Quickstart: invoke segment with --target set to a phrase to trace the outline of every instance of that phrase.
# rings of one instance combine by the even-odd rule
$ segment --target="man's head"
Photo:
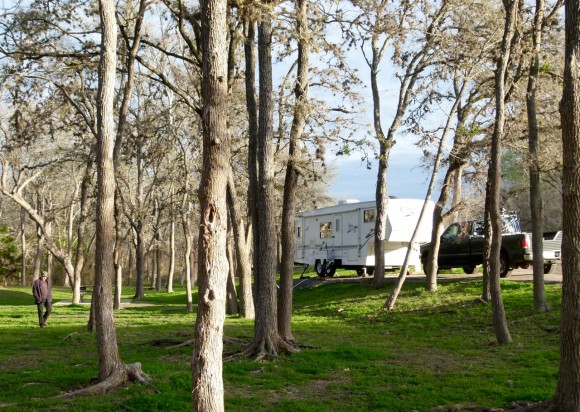
[[[47,278],[48,276],[46,271],[42,271],[41,276],[43,278]]]

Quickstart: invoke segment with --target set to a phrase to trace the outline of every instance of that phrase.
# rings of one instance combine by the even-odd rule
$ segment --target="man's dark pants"
[[[39,324],[41,327],[46,326],[46,321],[49,316],[51,312],[51,302],[44,300],[43,302],[37,303],[38,314],[39,320]],[[46,307],[46,312],[43,314],[44,307]]]

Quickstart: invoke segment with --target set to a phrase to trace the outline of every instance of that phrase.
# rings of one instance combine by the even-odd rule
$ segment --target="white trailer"
[[[296,219],[295,228],[296,244],[295,263],[313,266],[319,276],[333,276],[337,268],[347,268],[356,270],[359,275],[372,274],[375,265],[374,246],[374,239],[376,212],[376,201],[343,201],[336,205],[299,213]],[[417,223],[424,200],[390,198],[388,202],[385,248],[385,269],[394,269],[402,266],[414,230]],[[418,244],[430,241],[434,203],[429,201],[416,241],[409,262],[418,272],[421,264]]]

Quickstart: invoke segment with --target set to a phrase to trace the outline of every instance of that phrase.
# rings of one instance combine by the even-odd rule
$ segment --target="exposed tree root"
[[[164,347],[169,345],[169,347],[180,344],[183,342],[181,340],[173,339],[157,339],[143,344],[139,346],[143,347],[147,346],[160,347]]]
[[[274,343],[271,339],[263,338],[254,340],[239,352],[233,355],[232,357],[247,357],[259,361],[269,358],[274,358],[278,357],[280,353],[287,354],[291,354],[299,352],[299,348],[288,343],[279,338]]]
[[[165,348],[170,350],[184,347],[189,346],[194,346],[195,342],[195,339],[190,339],[183,341],[175,339],[159,339],[146,343],[141,346],[157,346],[161,347],[166,346]],[[246,342],[245,340],[237,338],[224,336],[223,339],[224,344],[242,344]]]
[[[151,378],[143,372],[140,363],[135,363],[133,364],[124,364],[117,369],[108,377],[104,380],[88,387],[84,388],[58,396],[58,398],[72,398],[82,396],[94,396],[103,395],[120,387],[129,382],[137,382],[143,384],[151,384]]]

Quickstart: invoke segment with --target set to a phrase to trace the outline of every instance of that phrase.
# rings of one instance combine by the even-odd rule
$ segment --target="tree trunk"
[[[171,216],[170,229],[170,233],[169,252],[170,258],[168,274],[167,287],[167,293],[173,293],[173,286],[175,267],[175,216],[172,210]]]
[[[25,209],[21,208],[20,211],[20,235],[21,251],[22,255],[21,256],[21,283],[20,281],[21,286],[26,286],[26,261],[27,249],[25,229],[26,217]]]
[[[580,411],[580,336],[578,332],[580,328],[580,260],[578,249],[580,242],[580,3],[576,0],[565,0],[565,64],[563,84],[563,95],[560,104],[560,111],[562,127],[563,155],[563,176],[562,181],[563,209],[562,271],[563,275],[562,294],[561,342],[559,378],[555,398],[558,411]]]
[[[224,394],[222,372],[223,324],[225,317],[226,284],[228,275],[227,244],[227,218],[226,189],[229,170],[230,152],[229,132],[227,127],[228,111],[227,60],[228,55],[227,44],[227,2],[223,0],[202,0],[201,5],[203,68],[202,90],[203,104],[203,170],[199,192],[200,203],[199,256],[199,295],[195,339],[195,347],[192,360],[192,394],[193,410],[207,412],[224,410]]]
[[[295,101],[293,120],[290,133],[289,150],[284,187],[281,229],[281,243],[282,249],[281,253],[280,286],[278,300],[278,331],[282,339],[290,344],[294,342],[291,325],[292,315],[292,308],[295,242],[296,193],[299,173],[297,153],[297,144],[302,138],[309,111],[308,98],[308,86],[310,42],[311,42],[308,24],[308,5],[310,0],[296,0],[295,5],[297,11],[298,57],[297,75],[294,89]]]
[[[141,299],[145,297],[144,290],[144,280],[143,276],[144,258],[144,242],[141,224],[140,220],[135,228],[136,242],[136,254],[135,252],[136,260],[136,292],[134,298]]]
[[[95,323],[97,335],[97,345],[99,364],[99,381],[103,381],[117,371],[122,365],[118,351],[112,307],[112,286],[114,274],[114,248],[115,238],[114,205],[115,176],[112,155],[115,134],[113,110],[114,104],[114,91],[116,79],[116,54],[117,30],[115,16],[115,3],[111,0],[100,0],[101,25],[103,30],[101,48],[101,58],[99,66],[99,84],[97,114],[97,192],[96,215],[95,281],[92,305],[95,310]]]
[[[187,211],[185,210],[187,195],[184,195],[184,201],[182,204],[182,225],[184,234],[185,244],[185,251],[184,255],[185,265],[186,296],[186,313],[193,313],[192,289],[192,285],[191,274],[192,270],[191,259],[192,242],[189,224]]]
[[[248,248],[248,244],[244,236],[245,232],[242,220],[238,218],[238,214],[236,209],[235,186],[232,173],[229,175],[227,197],[229,214],[232,226],[234,239],[235,252],[239,278],[240,300],[240,314],[245,318],[250,319],[254,319],[255,315],[252,286],[252,279],[250,255]]]
[[[526,98],[528,125],[529,151],[530,197],[530,206],[532,225],[533,274],[534,306],[538,312],[545,312],[549,310],[546,298],[544,284],[543,243],[543,222],[542,199],[540,183],[540,172],[538,154],[538,147],[539,137],[536,104],[536,95],[538,84],[540,61],[540,53],[545,4],[544,0],[536,0],[536,9],[534,19],[532,60],[530,68]]]
[[[246,104],[248,116],[248,177],[249,181],[248,192],[248,215],[251,223],[252,235],[252,246],[251,250],[252,256],[252,266],[254,269],[254,287],[257,288],[259,274],[256,270],[257,266],[258,236],[257,198],[258,192],[258,161],[257,157],[258,145],[258,109],[256,99],[256,53],[255,49],[256,25],[255,21],[251,18],[247,18],[245,22],[245,29],[246,33],[244,46],[245,62],[245,74]],[[253,294],[255,300],[257,296],[255,288]],[[258,305],[254,300],[254,306]]]
[[[504,136],[506,95],[505,91],[507,70],[509,65],[511,53],[511,44],[515,31],[516,22],[518,18],[518,12],[519,0],[504,0],[506,14],[504,32],[500,54],[497,64],[495,78],[495,106],[496,110],[494,130],[492,137],[490,166],[488,175],[489,205],[489,213],[491,228],[491,242],[489,252],[489,275],[493,312],[493,324],[496,337],[499,344],[506,344],[511,342],[511,336],[509,332],[501,293],[500,280],[500,260],[502,233],[502,222],[500,208],[501,164],[501,155],[502,141]]]
[[[232,245],[233,239],[230,237],[227,242],[229,267],[229,272],[227,282],[227,288],[226,292],[227,296],[226,311],[227,314],[239,314],[239,309],[236,290],[235,283],[235,269],[233,247]]]
[[[274,212],[275,203],[274,194],[274,163],[272,139],[273,129],[272,102],[272,19],[267,9],[260,20],[258,32],[259,68],[259,123],[257,156],[258,160],[258,185],[260,189],[257,194],[257,234],[255,255],[256,285],[257,289],[256,298],[256,314],[253,340],[242,352],[247,355],[259,359],[269,356],[277,356],[280,350],[291,351],[290,347],[279,337],[277,325],[276,286],[275,280],[276,250],[276,240]]]

